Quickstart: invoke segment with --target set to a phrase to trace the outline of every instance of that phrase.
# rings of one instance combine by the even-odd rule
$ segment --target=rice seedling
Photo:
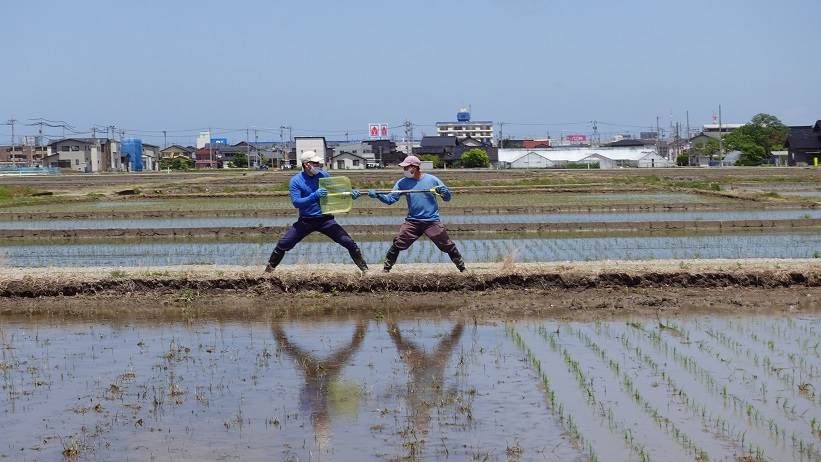
[[[586,455],[589,462],[597,462],[599,459],[595,450],[590,440],[586,438],[580,431],[571,414],[566,413],[565,406],[552,387],[549,377],[542,368],[541,362],[513,325],[507,323],[506,328],[506,332],[513,342],[523,353],[540,380],[551,412],[558,420],[561,425],[578,447],[580,447]]]
[[[802,382],[803,377],[815,378],[819,377],[819,370],[813,365],[808,365],[804,357],[791,353],[784,353],[783,356],[791,362],[793,368],[776,367],[775,362],[768,353],[757,351],[740,342],[738,338],[732,337],[727,329],[723,331],[706,327],[703,332],[715,340],[721,345],[738,355],[748,359],[767,376],[771,377],[779,381],[788,389],[793,389]],[[775,342],[769,341],[762,341],[753,331],[745,335],[751,339],[759,341],[766,350],[778,354]],[[799,377],[794,376],[796,368],[799,373]]]
[[[699,460],[710,460],[707,452],[699,446],[694,438],[681,429],[676,423],[665,417],[661,411],[650,403],[636,386],[630,373],[622,369],[618,362],[612,358],[584,332],[578,329],[570,328],[571,334],[575,334],[588,348],[596,354],[603,363],[607,364],[623,386],[626,393],[630,395],[636,403],[660,428],[672,436],[677,443],[689,454]]]
[[[812,443],[808,443],[802,436],[796,434],[796,431],[803,433],[799,428],[788,429],[786,425],[765,414],[761,411],[762,407],[772,408],[765,403],[753,403],[732,391],[728,383],[724,383],[716,379],[713,373],[692,356],[686,353],[675,345],[671,345],[655,330],[642,331],[641,337],[645,338],[656,350],[679,365],[707,389],[709,393],[721,396],[736,412],[746,416],[748,422],[757,427],[768,427],[769,435],[774,442],[784,441],[789,436],[794,448],[798,450],[800,454],[810,457],[817,457],[821,455]],[[782,412],[790,416],[791,409],[783,404],[777,408]]]
[[[590,381],[579,362],[575,360],[569,350],[560,345],[556,336],[555,332],[549,332],[542,326],[538,326],[537,332],[553,351],[560,354],[568,370],[576,380],[588,403],[592,410],[605,418],[611,431],[622,434],[626,445],[641,461],[649,461],[650,457],[644,445],[635,438],[629,423],[616,419],[613,411],[610,405],[600,400],[592,386]]]

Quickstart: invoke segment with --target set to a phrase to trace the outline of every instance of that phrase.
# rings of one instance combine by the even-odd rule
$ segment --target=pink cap
[[[403,167],[410,166],[417,166],[417,167],[421,166],[421,162],[419,158],[415,156],[411,155],[408,155],[400,164],[399,162],[399,166]]]

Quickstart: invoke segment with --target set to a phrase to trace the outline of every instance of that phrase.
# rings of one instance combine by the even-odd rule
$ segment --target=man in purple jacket
[[[302,171],[291,178],[289,184],[290,195],[293,206],[299,210],[299,218],[278,242],[269,259],[265,272],[272,272],[282,260],[286,252],[290,250],[303,239],[310,234],[317,231],[327,236],[337,243],[346,248],[357,267],[364,273],[368,271],[368,267],[359,248],[350,236],[334,219],[333,215],[326,215],[322,213],[319,202],[320,198],[327,195],[326,189],[319,187],[319,179],[331,175],[320,168],[325,159],[314,151],[307,151],[301,154]],[[360,195],[359,190],[353,190],[351,194],[353,199],[357,199]]]

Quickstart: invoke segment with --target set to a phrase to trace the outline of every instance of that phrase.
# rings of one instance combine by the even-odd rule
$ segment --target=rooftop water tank
[[[131,171],[138,172],[143,171],[142,154],[142,143],[141,139],[126,139],[122,141],[121,155],[129,157],[130,169]]]
[[[457,114],[457,121],[460,122],[469,122],[470,120],[470,114],[468,110],[464,108],[462,108]]]

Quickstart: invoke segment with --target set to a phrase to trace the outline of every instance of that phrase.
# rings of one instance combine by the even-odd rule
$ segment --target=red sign
[[[380,136],[383,138],[387,138],[388,136],[388,125],[386,124],[381,124],[380,127]]]
[[[586,135],[576,134],[571,134],[573,135],[568,135],[566,136],[566,140],[570,142],[574,142],[583,143],[587,141],[587,137]]]
[[[379,125],[377,124],[369,124],[369,137],[373,139],[378,138],[379,134]]]

